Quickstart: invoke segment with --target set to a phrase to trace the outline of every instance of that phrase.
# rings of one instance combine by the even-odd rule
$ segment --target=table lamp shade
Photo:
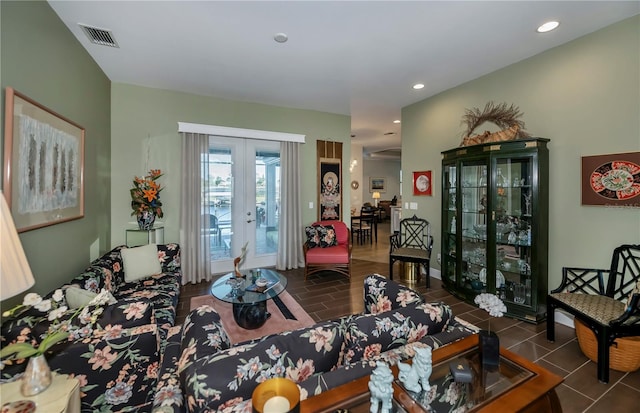
[[[35,282],[23,249],[10,211],[2,192],[0,192],[0,301],[14,296],[24,291],[33,286]]]
[[[373,192],[372,197],[374,200],[376,208],[378,205],[378,200],[381,197],[380,192],[376,191],[377,192]]]

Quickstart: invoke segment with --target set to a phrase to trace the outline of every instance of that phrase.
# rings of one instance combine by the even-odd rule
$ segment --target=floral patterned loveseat
[[[87,269],[68,283],[43,297],[51,300],[72,285],[95,293],[105,289],[114,297],[116,303],[104,305],[96,314],[100,314],[98,318],[86,324],[76,310],[69,310],[61,317],[71,322],[68,339],[55,345],[45,354],[52,371],[77,378],[80,383],[82,412],[147,412],[151,411],[166,340],[174,323],[181,282],[180,249],[178,244],[156,245],[161,272],[135,281],[126,282],[122,253],[126,246],[118,246],[90,264]],[[27,342],[37,345],[51,326],[47,312],[40,312],[34,306],[2,323],[0,339],[3,347],[14,342]],[[0,364],[2,381],[15,380],[25,369],[27,360],[5,360]],[[59,304],[67,306],[66,298]]]
[[[420,294],[374,273],[366,278],[364,284],[365,313],[318,323],[310,327],[286,332],[231,346],[218,315],[211,306],[203,306],[191,312],[165,355],[166,360],[172,359],[177,371],[162,368],[165,374],[159,378],[158,393],[154,412],[223,412],[238,412],[251,411],[250,401],[253,389],[261,382],[271,377],[287,377],[298,384],[303,399],[371,373],[377,360],[383,359],[390,364],[412,357],[416,346],[436,348],[475,333],[474,327],[453,317],[450,307],[443,303],[425,303]]]

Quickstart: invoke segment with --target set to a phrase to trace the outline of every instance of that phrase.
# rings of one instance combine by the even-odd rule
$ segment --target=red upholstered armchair
[[[310,275],[324,271],[334,271],[344,275],[350,278],[352,247],[350,233],[349,229],[344,222],[338,221],[321,221],[316,222],[305,228],[307,240],[303,245],[303,250],[305,258],[305,279]]]

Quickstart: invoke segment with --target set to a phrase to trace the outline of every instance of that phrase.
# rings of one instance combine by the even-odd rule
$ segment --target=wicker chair
[[[337,272],[349,278],[350,278],[352,249],[351,237],[349,228],[342,221],[322,221],[315,222],[310,226],[333,226],[337,243],[337,245],[324,248],[310,246],[307,240],[303,245],[303,252],[305,259],[305,280],[311,275],[322,272],[329,271]]]
[[[617,338],[640,335],[640,245],[623,245],[614,249],[610,269],[563,268],[563,276],[561,285],[547,296],[547,340],[555,341],[555,310],[559,308],[571,314],[594,332],[597,342],[597,375],[600,382],[609,383],[610,347],[615,343]]]

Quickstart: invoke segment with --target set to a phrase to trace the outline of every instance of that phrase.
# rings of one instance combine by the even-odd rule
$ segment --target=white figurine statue
[[[425,347],[423,348],[415,348],[416,355],[413,360],[413,365],[417,370],[418,376],[419,376],[423,391],[427,392],[430,390],[430,386],[429,379],[431,375],[432,371],[432,349],[429,347]]]
[[[379,361],[376,363],[377,367],[373,371],[368,386],[371,394],[370,403],[370,413],[378,413],[379,405],[381,402],[380,413],[390,413],[392,408],[392,400],[393,390],[392,383],[394,378],[391,369],[383,362]]]
[[[419,382],[419,377],[416,370],[414,366],[406,363],[398,362],[397,365],[399,369],[399,374],[398,376],[404,387],[409,391],[416,393],[420,393],[421,389]]]
[[[422,389],[427,393],[430,389],[429,379],[432,372],[432,351],[430,347],[421,348],[415,347],[416,354],[411,365],[400,362],[398,362],[399,374],[399,379],[407,390],[416,393],[420,393]]]

